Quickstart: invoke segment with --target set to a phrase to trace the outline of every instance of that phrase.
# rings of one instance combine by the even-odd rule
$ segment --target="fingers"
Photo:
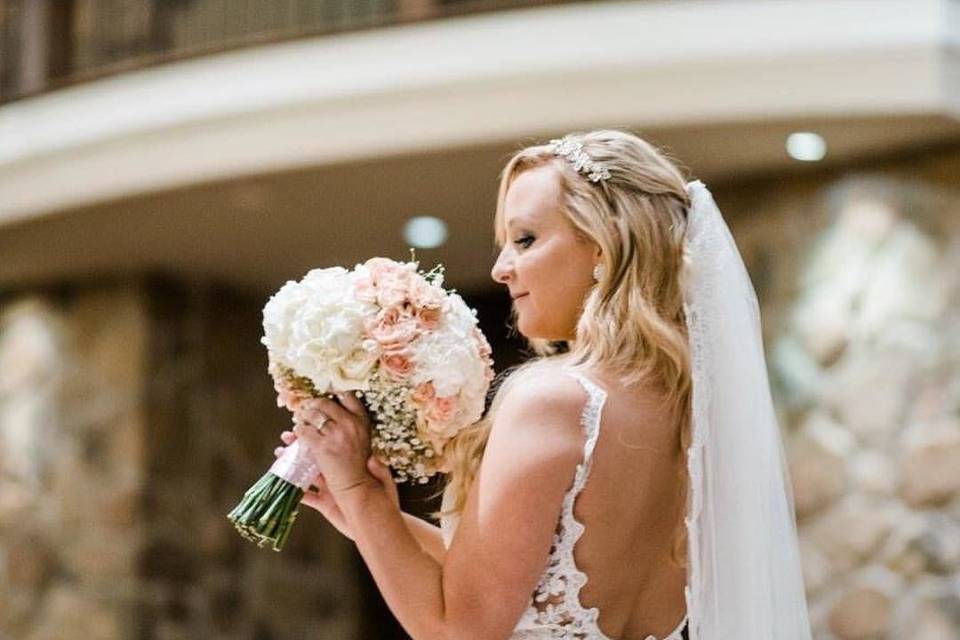
[[[305,493],[301,499],[301,503],[306,505],[320,512],[323,514],[328,507],[326,498],[318,494],[310,493]]]
[[[299,423],[307,424],[315,427],[319,427],[325,423],[330,417],[324,412],[317,409],[307,409],[296,414],[298,424]]]
[[[317,446],[323,436],[321,434],[315,426],[299,423],[294,428],[294,434],[305,441],[308,445]]]
[[[336,518],[337,516],[335,500],[330,492],[321,487],[315,492],[305,492],[301,499],[302,503],[321,512],[326,518]]]
[[[349,411],[357,415],[362,415],[366,410],[363,404],[354,392],[346,392],[342,393],[338,393],[337,396],[343,406]]]
[[[315,400],[317,409],[331,419],[338,422],[347,423],[354,417],[353,414],[338,402],[325,398],[320,398]]]
[[[371,455],[368,459],[368,468],[372,475],[382,482],[389,479],[392,483],[392,477],[389,468],[378,460],[377,456]]]
[[[394,504],[399,506],[399,492],[391,474],[389,467],[381,462],[375,455],[371,455],[367,461],[367,467],[370,472],[384,487]]]
[[[283,431],[280,435],[281,440],[288,446],[292,444],[296,441],[297,437],[295,433],[291,431]],[[286,449],[286,447],[280,446],[274,449],[274,453],[275,457],[280,457]]]

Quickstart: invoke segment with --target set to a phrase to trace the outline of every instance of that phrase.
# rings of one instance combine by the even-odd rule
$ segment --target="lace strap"
[[[521,619],[517,629],[548,630],[549,635],[536,637],[609,640],[598,628],[599,608],[584,608],[578,595],[589,578],[577,567],[574,557],[574,547],[586,528],[574,516],[574,504],[589,475],[593,452],[599,433],[601,411],[607,395],[604,390],[575,370],[567,369],[568,373],[578,380],[587,392],[588,398],[581,415],[581,425],[586,435],[583,460],[577,465],[573,484],[564,496],[558,528],[555,534],[547,567],[534,593],[533,601]]]
[[[581,424],[586,436],[583,461],[578,468],[575,480],[575,492],[579,492],[585,483],[592,461],[592,456],[599,434],[602,409],[607,396],[606,391],[582,374],[574,370],[568,369],[568,373],[580,382],[586,391],[588,396],[587,402],[581,416]]]

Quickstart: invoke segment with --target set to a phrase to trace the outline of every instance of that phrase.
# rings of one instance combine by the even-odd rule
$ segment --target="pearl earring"
[[[594,281],[599,282],[603,278],[604,272],[604,268],[601,263],[597,263],[594,267],[592,274]]]

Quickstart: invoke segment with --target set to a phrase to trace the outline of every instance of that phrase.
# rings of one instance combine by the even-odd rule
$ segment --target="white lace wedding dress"
[[[544,640],[553,639],[576,640],[612,640],[601,631],[597,622],[600,612],[597,607],[585,608],[579,600],[579,592],[589,577],[576,566],[573,548],[586,527],[576,520],[573,513],[575,500],[589,477],[593,452],[599,433],[601,414],[606,397],[605,391],[583,375],[571,370],[570,374],[577,379],[589,395],[580,420],[586,435],[583,461],[577,466],[573,482],[564,497],[561,514],[556,530],[547,565],[526,608],[512,634],[511,640]],[[454,517],[441,518],[441,529],[445,546],[449,547],[457,523]],[[682,631],[687,621],[686,614],[675,629],[661,640],[682,640]],[[449,508],[450,493],[445,493],[443,503],[443,509]],[[652,634],[643,640],[658,640]]]

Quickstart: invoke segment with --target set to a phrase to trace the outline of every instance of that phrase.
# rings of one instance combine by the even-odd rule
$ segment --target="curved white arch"
[[[0,224],[117,197],[246,174],[516,138],[610,121],[646,127],[797,116],[960,112],[960,65],[956,60],[960,15],[955,0],[673,0],[666,2],[604,2],[507,11],[257,47],[123,74],[0,107]]]

